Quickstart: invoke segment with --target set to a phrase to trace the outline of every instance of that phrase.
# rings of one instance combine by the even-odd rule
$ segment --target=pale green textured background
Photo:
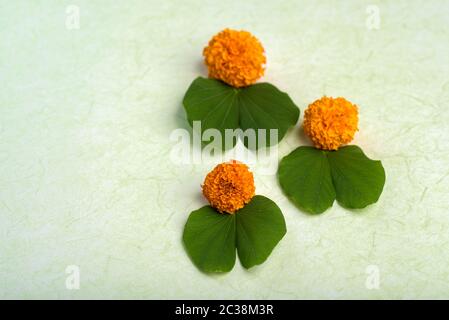
[[[0,1],[0,298],[425,298],[449,298],[449,1],[106,1]],[[256,175],[257,192],[275,200],[284,212],[289,231],[266,263],[246,272],[238,262],[230,274],[206,277],[194,267],[182,248],[181,233],[189,212],[205,204],[198,188],[211,165],[180,165],[170,161],[171,130],[186,126],[180,100],[194,77],[207,74],[201,63],[201,50],[210,37],[225,27],[250,30],[261,40],[267,50],[268,68],[264,79],[289,93],[302,112],[309,103],[323,95],[344,96],[360,106],[360,129],[355,141],[372,158],[382,160],[388,177],[380,202],[358,213],[345,210],[336,204],[322,216],[309,216],[295,209],[280,191],[275,175]],[[280,144],[280,158],[306,141],[296,126]],[[66,266],[79,265],[81,272],[81,290],[66,290]],[[80,30],[66,29],[66,8],[70,3],[80,8]],[[380,289],[370,291],[365,285],[368,265],[380,268]],[[380,9],[380,29],[369,30],[366,25],[368,4]]]

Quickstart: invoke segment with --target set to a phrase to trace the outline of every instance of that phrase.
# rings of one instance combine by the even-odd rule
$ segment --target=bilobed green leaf
[[[229,272],[234,267],[236,256],[235,237],[235,216],[228,214],[220,214],[209,206],[205,206],[191,213],[186,224],[184,229],[183,240],[187,252],[194,263],[199,269],[205,272]]]
[[[310,213],[321,213],[331,206],[335,199],[343,206],[349,208],[363,208],[373,203],[377,202],[382,192],[385,181],[385,171],[380,161],[374,161],[366,157],[362,150],[356,146],[345,146],[336,151],[324,151],[309,147],[299,147],[280,161],[278,176],[281,187],[288,198],[301,209]]]
[[[254,196],[250,203],[235,213],[236,221],[236,242],[239,258],[242,264],[246,269],[262,263],[268,258],[274,248],[286,233],[286,226],[284,218],[280,209],[272,200],[262,196]]]
[[[336,196],[332,181],[329,163],[325,152],[312,147],[299,147],[281,160],[278,171],[278,176],[281,187],[288,198],[299,208],[309,213],[316,214],[321,213],[332,206]]]
[[[337,201],[344,206],[348,208],[363,208],[378,201],[383,189],[385,181],[385,171],[380,161],[375,161],[368,158],[359,147],[353,145],[340,148],[338,151],[328,153],[328,157],[331,169],[333,183],[335,187],[337,195]]]
[[[183,103],[190,126],[195,121],[201,121],[201,134],[206,130],[212,128],[216,129],[221,133],[223,150],[226,146],[225,141],[225,130],[241,128],[244,132],[248,129],[265,129],[265,133],[259,137],[259,132],[254,132],[254,147],[250,144],[251,134],[242,137],[246,146],[257,148],[276,144],[283,138],[289,127],[293,126],[297,122],[299,115],[299,110],[286,93],[282,92],[272,85],[267,83],[261,83],[242,88],[235,88],[217,80],[198,77],[189,87],[184,98]],[[270,138],[270,129],[277,129],[277,137]],[[229,146],[233,147],[236,142],[235,138]],[[259,140],[262,136],[266,141]]]
[[[233,214],[221,214],[211,207],[206,206],[191,213],[184,228],[183,241],[188,254],[195,265],[204,272],[229,272],[234,267],[236,256],[236,248],[243,267],[248,268],[263,263],[271,253],[274,248],[286,233],[286,227],[283,215],[278,206],[268,198],[261,196],[255,196],[249,204]]]

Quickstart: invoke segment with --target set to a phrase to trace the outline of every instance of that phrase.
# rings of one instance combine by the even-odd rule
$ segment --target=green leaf
[[[363,208],[378,201],[383,189],[385,181],[385,171],[380,161],[375,161],[368,158],[359,147],[352,145],[340,148],[338,151],[328,153],[328,157],[331,168],[332,178],[337,194],[337,201],[342,205],[348,208]]]
[[[260,136],[266,141],[259,140],[259,133],[255,131],[253,137],[250,133],[240,135],[247,147],[251,147],[250,139],[254,139],[255,148],[274,145],[283,138],[288,129],[296,123],[299,117],[299,110],[286,93],[280,91],[272,85],[267,83],[261,83],[238,89],[217,80],[198,77],[192,83],[187,91],[183,101],[189,123],[193,126],[193,121],[201,121],[201,135],[205,130],[215,128],[221,133],[223,150],[236,144],[236,137],[227,147],[225,143],[225,130],[230,129],[234,130],[240,128],[244,131],[248,129],[266,129],[265,134]],[[270,129],[277,129],[279,134],[275,139],[270,137]]]
[[[299,208],[309,213],[315,214],[322,213],[332,205],[336,197],[335,190],[332,184],[331,173],[329,163],[325,152],[312,147],[299,147],[282,159],[279,166],[278,175],[280,185],[287,197]]]
[[[265,136],[266,146],[276,145],[283,138],[289,128],[297,123],[299,115],[299,110],[287,94],[279,90],[274,86],[268,83],[258,83],[240,90],[239,95],[240,126],[243,130],[252,129],[256,130],[261,129],[265,129]],[[278,129],[278,136],[274,139],[270,135],[270,129]],[[262,141],[259,141],[259,135],[257,135],[257,146],[260,147]],[[246,146],[248,147],[248,142],[244,141]]]
[[[316,149],[312,147],[299,147],[280,161],[278,176],[281,187],[288,198],[297,206],[304,211],[315,214],[324,212],[327,208],[331,207],[335,199],[343,206],[349,208],[363,208],[373,203],[377,202],[382,192],[385,181],[385,171],[380,161],[375,161],[368,159],[358,146],[345,146],[336,151],[325,151]]]
[[[243,267],[248,268],[263,263],[271,253],[274,248],[287,232],[284,218],[278,206],[271,200],[262,196],[255,196],[245,207],[233,214],[221,214],[208,205],[191,213],[184,228],[183,241],[188,254],[195,265],[204,272],[229,272],[234,267],[236,256],[236,248]]]
[[[229,272],[234,266],[236,257],[235,238],[235,215],[225,214],[220,214],[209,206],[205,206],[191,213],[186,224],[184,229],[183,240],[187,252],[194,263],[199,269],[205,272]]]
[[[193,121],[201,121],[201,136],[208,129],[215,129],[219,131],[222,139],[220,144],[224,150],[227,147],[224,140],[226,128],[236,130],[239,126],[239,111],[237,103],[237,96],[238,90],[231,87],[217,80],[209,79],[199,77],[193,81],[186,93],[183,102],[187,115],[187,119],[190,125],[193,126]],[[235,146],[237,139],[233,139],[232,144],[228,147],[230,148]]]
[[[262,196],[255,196],[250,203],[235,213],[236,219],[236,235],[237,233],[236,243],[239,257],[242,264],[246,269],[262,263],[267,259],[278,242],[282,239],[286,232],[286,226],[284,218],[280,209],[272,200]]]

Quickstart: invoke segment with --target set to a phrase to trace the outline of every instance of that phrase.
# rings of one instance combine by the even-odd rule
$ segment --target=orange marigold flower
[[[233,160],[229,162],[217,165],[206,177],[202,187],[203,193],[211,205],[221,213],[225,212],[231,214],[240,209],[251,200],[255,193],[255,188],[253,175],[245,164]]]
[[[225,29],[213,37],[209,42],[208,46],[204,48],[203,53],[209,72],[209,77],[218,79],[234,87],[243,87],[255,83],[264,73],[266,58],[264,53],[264,49],[259,40],[250,33],[246,31],[238,31],[229,29]]]
[[[354,135],[358,128],[358,109],[356,105],[342,98],[323,97],[309,105],[305,112],[303,126],[305,132],[311,139],[317,148],[327,150],[337,150],[341,145],[346,144],[353,140]]]

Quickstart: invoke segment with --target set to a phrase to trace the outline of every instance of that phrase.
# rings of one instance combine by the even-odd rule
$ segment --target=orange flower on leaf
[[[202,189],[204,195],[211,205],[213,207],[221,213],[228,213],[232,214],[240,209],[252,199],[255,193],[255,188],[253,175],[245,164],[233,160],[231,161],[217,165],[206,177]]]
[[[257,38],[247,31],[238,31],[229,29],[225,29],[213,37],[206,48],[204,48],[203,53],[209,72],[209,77],[223,81],[229,85],[237,88],[247,86],[256,82],[259,78],[263,76],[266,60],[263,47]]]
[[[358,129],[358,110],[357,106],[343,98],[323,97],[309,105],[305,112],[303,126],[305,132],[313,142],[317,148],[325,150],[338,150],[339,147],[352,141],[355,133]]]

